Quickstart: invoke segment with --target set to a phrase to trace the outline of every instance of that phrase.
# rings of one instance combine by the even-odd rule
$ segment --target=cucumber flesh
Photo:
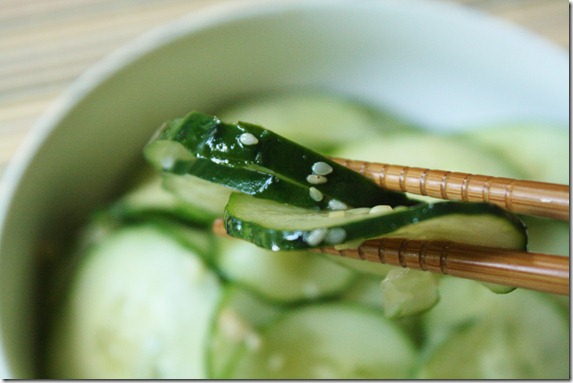
[[[285,309],[281,306],[269,303],[235,284],[231,284],[226,287],[224,295],[219,304],[211,328],[206,350],[208,362],[209,379],[228,379],[231,369],[237,361],[238,354],[243,347],[250,349],[259,347],[261,340],[259,332],[259,327],[273,320]]]
[[[346,289],[356,279],[356,273],[347,268],[332,262],[322,255],[306,251],[274,252],[257,247],[245,241],[228,240],[218,255],[217,264],[222,274],[232,282],[245,287],[268,300],[285,303],[317,299],[335,295]]]
[[[352,210],[333,216],[331,212],[310,210],[266,200],[261,200],[243,194],[233,193],[230,198],[225,211],[225,225],[227,232],[232,236],[246,240],[264,248],[275,250],[293,250],[340,244],[384,236],[390,236],[417,239],[438,239],[471,244],[520,249],[525,249],[527,238],[525,227],[515,216],[493,205],[450,202],[427,204],[379,212],[361,211],[357,215]]]
[[[123,227],[112,233],[86,253],[78,269],[62,311],[56,315],[48,365],[52,368],[51,375],[62,378],[87,379],[206,378],[204,347],[215,308],[221,294],[221,288],[218,278],[195,253],[165,232],[150,225]]]
[[[433,274],[421,271],[404,268],[395,268],[388,273],[381,284],[381,291],[384,313],[386,317],[394,319],[421,313],[431,309],[439,300],[438,277]]]
[[[151,163],[164,171],[180,174],[187,173],[200,177],[212,182],[217,182],[245,193],[305,207],[326,208],[334,203],[357,207],[385,204],[393,206],[411,204],[404,194],[382,189],[371,180],[315,152],[259,126],[243,122],[236,124],[223,123],[216,117],[193,112],[183,118],[171,121],[163,125],[145,148],[145,155]]]
[[[262,329],[260,347],[250,349],[244,348],[231,375],[233,379],[401,379],[410,377],[418,355],[410,340],[397,325],[381,316],[377,311],[345,303],[307,305],[291,309]]]
[[[568,319],[549,295],[527,290],[517,290],[510,295],[501,295],[491,294],[476,282],[452,278],[443,278],[442,299],[427,315],[427,332],[431,337],[426,346],[425,357],[417,377],[423,379],[569,379],[569,338],[562,336],[569,331]]]
[[[144,167],[132,184],[122,196],[111,204],[109,212],[118,219],[143,219],[161,216],[174,218],[178,220],[183,220],[191,224],[202,225],[211,225],[214,220],[223,216],[224,208],[231,192],[228,188],[188,175],[181,175],[177,176],[167,173],[159,173],[150,167]]]

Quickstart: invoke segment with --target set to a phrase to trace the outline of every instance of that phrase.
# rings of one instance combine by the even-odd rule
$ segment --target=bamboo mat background
[[[192,12],[222,0],[0,0],[0,177],[26,134],[38,118],[59,95],[85,70],[110,53],[144,32],[174,20],[187,13]],[[569,46],[569,2],[565,0],[445,0],[480,10],[524,27],[568,50]]]

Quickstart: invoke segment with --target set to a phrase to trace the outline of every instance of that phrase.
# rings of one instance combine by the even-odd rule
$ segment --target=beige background
[[[214,0],[0,0],[0,177],[24,137],[36,120],[47,108],[82,72],[112,51],[152,28],[159,26],[190,12],[221,1]],[[565,0],[443,0],[462,4],[480,10],[524,27],[541,35],[567,50],[569,49],[569,3]]]

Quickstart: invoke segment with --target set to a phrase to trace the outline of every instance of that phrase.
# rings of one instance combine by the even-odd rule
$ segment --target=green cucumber
[[[551,295],[528,290],[520,289],[509,295],[491,294],[481,285],[473,281],[445,277],[442,281],[442,298],[435,308],[426,314],[426,326],[427,340],[421,365],[417,377],[423,379],[566,379],[570,377],[569,365],[570,358],[569,341],[569,321]]]
[[[222,109],[218,113],[221,119],[228,121],[251,121],[259,125],[268,127],[278,133],[305,146],[324,153],[331,151],[337,147],[354,141],[371,139],[385,133],[395,133],[416,130],[415,126],[395,115],[379,108],[371,108],[356,100],[329,93],[317,91],[310,91],[298,92],[293,91],[285,93],[266,94],[262,96],[249,98]]]
[[[315,152],[259,126],[242,122],[235,124],[224,123],[215,117],[193,112],[183,118],[170,121],[161,127],[145,148],[146,158],[159,169],[178,174],[190,174],[260,198],[271,199],[307,208],[336,209],[340,206],[369,207],[381,204],[394,206],[413,204],[403,193],[382,189],[371,180]]]
[[[261,296],[269,300],[285,303],[316,299],[338,294],[348,287],[356,278],[356,273],[347,268],[332,262],[323,255],[307,251],[273,252],[253,245],[247,242],[234,240],[227,240],[217,256],[217,265],[223,275],[232,282],[246,287]]]
[[[134,185],[129,188],[122,196],[111,205],[110,211],[116,218],[123,219],[151,216],[164,216],[186,221],[192,224],[209,225],[217,218],[222,217],[225,205],[231,191],[219,185],[211,183],[195,177],[185,175],[176,177],[170,174],[161,174],[153,169],[144,169],[138,177]]]
[[[239,193],[232,193],[226,208],[224,222],[228,235],[252,242],[258,246],[276,251],[312,248],[358,241],[383,236],[390,236],[406,238],[447,240],[470,244],[519,249],[525,249],[527,240],[526,228],[518,218],[494,205],[454,202],[445,202],[430,204],[422,204],[408,208],[404,207],[388,211],[361,210],[357,214],[353,209],[343,212],[316,211],[288,205],[268,200],[263,200]]]
[[[386,317],[394,319],[422,313],[431,309],[439,301],[440,297],[438,286],[439,279],[436,275],[422,271],[405,268],[393,268],[387,275],[381,283],[381,291],[384,313]]]
[[[395,323],[386,319],[375,310],[347,303],[322,303],[296,307],[286,312],[260,330],[261,343],[259,347],[243,349],[229,377],[235,379],[402,379],[411,377],[418,355],[413,343]]]
[[[228,198],[232,191],[229,189],[220,185],[212,183],[191,175],[175,175],[168,173],[163,173],[163,188],[174,196],[182,203],[186,206],[188,210],[197,220],[211,224],[216,218],[221,218]]]
[[[76,272],[61,311],[54,315],[50,346],[48,354],[50,375],[58,378],[87,379],[206,378],[207,373],[204,347],[221,290],[219,279],[206,265],[198,255],[166,231],[151,224],[121,228],[109,234],[101,241],[87,249]]]
[[[209,379],[225,379],[229,377],[230,370],[237,360],[240,350],[244,347],[251,349],[258,347],[261,341],[259,327],[271,321],[284,311],[284,307],[272,304],[263,300],[237,285],[231,284],[226,287],[223,297],[219,303],[215,317],[211,325],[210,335],[207,343],[206,350],[208,361]]]

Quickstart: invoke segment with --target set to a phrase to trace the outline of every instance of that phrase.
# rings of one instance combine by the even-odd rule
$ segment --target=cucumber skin
[[[342,226],[346,232],[346,243],[355,240],[374,238],[389,234],[401,228],[418,222],[451,214],[463,214],[468,216],[486,214],[491,214],[506,220],[522,235],[522,248],[527,249],[527,230],[524,224],[517,216],[502,209],[497,206],[483,203],[471,203],[448,201],[447,202],[422,204],[380,216],[368,217],[362,220],[351,222]],[[304,239],[311,230],[283,229],[274,229],[258,222],[245,220],[233,215],[233,206],[238,198],[249,198],[239,194],[233,193],[225,210],[224,223],[227,233],[231,236],[249,241],[260,247],[273,250],[293,250],[315,248],[323,245],[310,246]]]
[[[371,180],[315,152],[259,126],[243,122],[229,124],[222,122],[216,117],[195,112],[191,112],[183,118],[173,120],[163,125],[151,141],[150,146],[155,141],[170,141],[180,143],[196,160],[188,159],[176,162],[172,169],[166,169],[180,174],[186,172],[214,182],[219,182],[247,194],[289,203],[304,207],[314,206],[321,209],[325,208],[329,198],[319,201],[312,200],[308,195],[308,188],[313,185],[327,197],[339,200],[353,207],[371,207],[377,205],[413,205],[412,201],[403,193],[383,189]],[[305,178],[312,173],[311,167],[318,162],[324,162],[331,166],[333,171],[328,177],[328,182],[317,185],[309,184]],[[275,198],[274,190],[288,187],[287,182],[293,183],[292,189],[300,188],[301,198],[293,198],[294,189]],[[258,139],[258,143],[254,145],[243,145],[238,138],[244,133],[250,133]],[[212,165],[196,164],[197,160],[209,161]],[[281,186],[269,188],[271,184],[282,181]],[[197,170],[199,166],[207,170]],[[288,179],[281,175],[288,175]],[[268,189],[268,193],[261,193]]]

